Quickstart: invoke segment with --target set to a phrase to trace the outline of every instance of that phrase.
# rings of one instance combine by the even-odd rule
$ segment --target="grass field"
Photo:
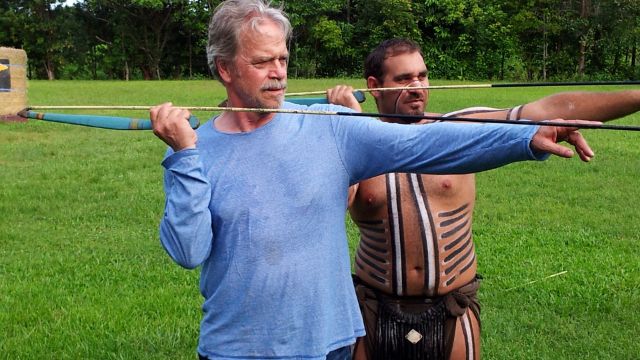
[[[159,244],[157,227],[163,208],[160,162],[166,146],[149,132],[103,130],[30,120],[26,123],[0,123],[0,358],[13,359],[195,359],[201,299],[198,290],[198,271],[185,271],[173,263]],[[640,359],[640,261],[640,190],[637,185],[640,174],[640,132],[582,131],[598,155],[590,164],[556,158],[540,163],[518,163],[478,175],[478,198],[474,228],[480,271],[485,277],[481,291],[483,330],[483,355],[485,359]],[[178,105],[217,105],[224,97],[222,87],[214,81],[164,82],[56,82],[30,81],[30,105],[152,105],[169,100]],[[504,107],[524,103],[557,91],[578,90],[569,88],[432,90],[429,111],[446,111],[477,105]],[[363,88],[363,80],[290,80],[290,91],[315,90],[346,82]],[[640,125],[640,115],[633,115],[616,123]],[[357,230],[349,225],[351,248],[357,241]],[[105,112],[130,116],[146,116],[144,112]],[[374,111],[373,99],[367,98],[365,111]],[[207,120],[212,114],[197,112],[199,119]],[[621,87],[601,87],[604,92]]]

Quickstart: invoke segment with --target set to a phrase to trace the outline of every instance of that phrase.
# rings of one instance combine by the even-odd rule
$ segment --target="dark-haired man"
[[[358,340],[354,352],[355,359],[476,359],[480,357],[480,310],[476,295],[479,284],[476,273],[477,261],[472,234],[472,217],[475,201],[475,178],[473,174],[457,175],[425,175],[409,173],[388,173],[361,182],[350,189],[349,206],[350,215],[359,228],[361,236],[355,258],[355,283],[367,335]],[[379,112],[384,114],[425,115],[429,92],[421,87],[429,86],[427,69],[419,45],[405,38],[383,41],[365,60],[365,77],[368,88],[410,87],[406,90],[372,92]],[[575,118],[601,121],[613,119],[640,110],[640,90],[615,92],[570,92],[553,95],[528,104],[509,109],[471,108],[446,114],[426,113],[430,115],[518,120],[523,119],[537,120],[559,118]],[[328,91],[328,101],[360,110],[360,106],[351,95],[353,88],[346,86],[339,86]],[[381,118],[384,122],[405,124],[408,120],[397,118]]]

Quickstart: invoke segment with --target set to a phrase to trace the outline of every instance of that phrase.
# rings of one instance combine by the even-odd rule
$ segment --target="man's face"
[[[253,31],[248,28],[240,35],[240,45],[236,56],[225,75],[221,74],[226,84],[231,105],[237,107],[264,108],[279,108],[283,101],[286,88],[288,58],[289,54],[286,46],[284,33],[278,25],[270,20],[265,19],[258,27],[258,31]]]
[[[379,87],[383,88],[396,87],[423,87],[429,85],[426,66],[422,57],[418,51],[411,53],[405,53],[387,58],[384,63],[383,69],[384,73],[381,82],[370,77],[368,81],[369,87]],[[414,90],[386,91],[375,92],[372,94],[376,97],[379,112],[384,113],[390,113],[410,115],[423,115],[428,101],[428,90],[422,89]]]

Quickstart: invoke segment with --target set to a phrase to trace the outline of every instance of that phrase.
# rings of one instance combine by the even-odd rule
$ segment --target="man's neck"
[[[407,124],[422,124],[431,123],[435,121],[436,120],[428,119],[421,119],[423,120],[417,119],[412,121],[404,119],[388,117],[381,117],[380,120],[384,122],[390,123]],[[428,116],[442,116],[442,114],[424,112],[423,115]]]
[[[260,127],[265,125],[275,117],[275,113],[261,113],[239,112],[223,112],[222,115],[215,119],[214,125],[217,130],[228,133],[250,132],[255,130]]]

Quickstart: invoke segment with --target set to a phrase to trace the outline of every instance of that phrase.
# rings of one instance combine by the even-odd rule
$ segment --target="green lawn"
[[[26,123],[0,123],[0,358],[15,359],[53,358],[58,359],[195,359],[201,299],[198,290],[198,271],[185,271],[173,263],[159,244],[157,226],[163,207],[161,160],[166,146],[149,131],[113,131],[30,120]],[[519,163],[478,175],[478,199],[474,229],[481,272],[485,277],[481,291],[483,330],[483,354],[485,359],[637,359],[640,349],[636,336],[640,331],[640,213],[638,209],[640,190],[635,184],[640,174],[640,133],[592,130],[583,132],[598,155],[590,164],[556,158],[540,163]],[[166,101],[179,105],[216,105],[225,97],[221,86],[216,81],[118,82],[30,81],[30,105],[151,105]],[[446,111],[477,105],[508,107],[571,88],[504,88],[500,89],[432,90],[429,111]],[[290,80],[290,91],[318,90],[344,81],[363,88],[364,80]],[[616,123],[640,125],[640,115],[633,115]],[[349,231],[352,249],[357,241],[357,231],[350,224]],[[127,116],[146,116],[145,112],[110,112]],[[375,111],[372,97],[368,97],[364,111]],[[203,122],[212,114],[196,112]],[[603,87],[604,92],[622,87]]]

